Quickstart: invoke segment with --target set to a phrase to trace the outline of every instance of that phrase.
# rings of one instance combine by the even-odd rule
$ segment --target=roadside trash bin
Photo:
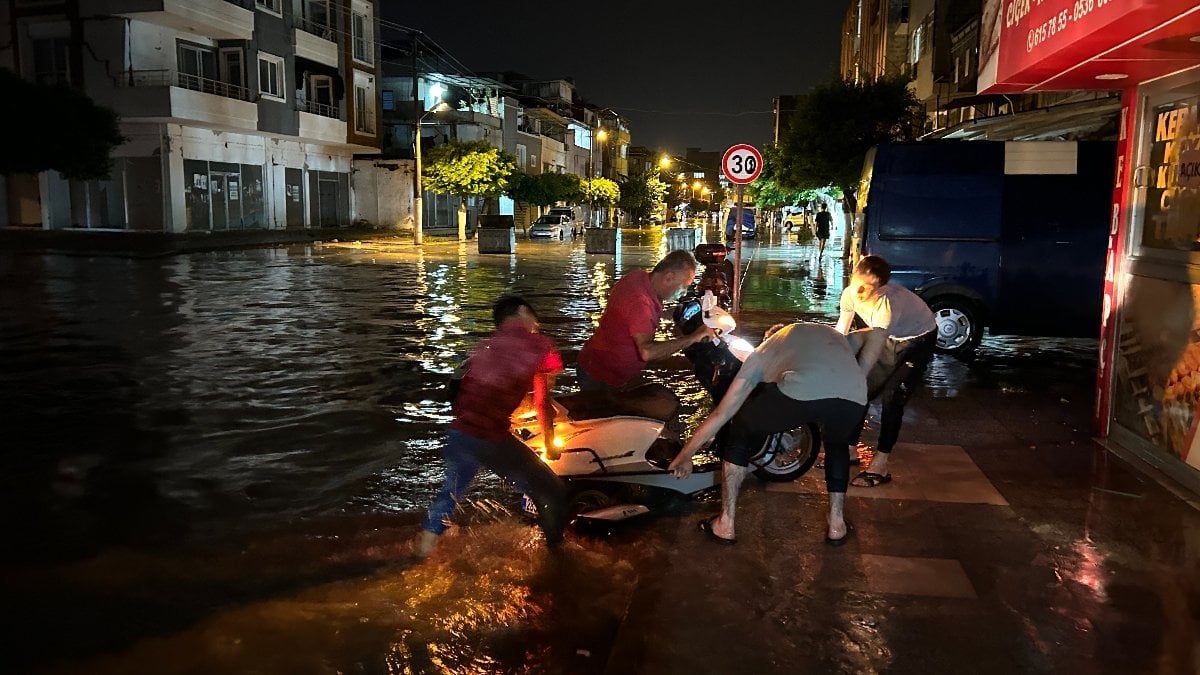
[[[479,253],[495,253],[510,254],[515,252],[515,230],[514,217],[510,215],[479,215],[478,220],[477,236]]]
[[[590,227],[585,229],[585,252],[589,254],[616,254],[620,237],[618,228],[600,227]]]
[[[666,230],[668,250],[684,250],[691,251],[697,246],[697,229],[689,227],[671,227]]]

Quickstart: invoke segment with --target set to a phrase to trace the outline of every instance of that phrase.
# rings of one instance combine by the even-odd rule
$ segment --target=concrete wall
[[[414,220],[413,213],[413,185],[415,162],[411,160],[389,160],[359,159],[353,161],[352,185],[354,218],[364,220],[376,227],[412,232]]]

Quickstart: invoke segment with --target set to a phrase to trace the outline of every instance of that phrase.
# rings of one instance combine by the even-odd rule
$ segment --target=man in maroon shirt
[[[537,455],[510,433],[510,417],[531,387],[544,440],[554,438],[554,411],[550,393],[555,375],[562,370],[563,362],[552,341],[539,333],[537,316],[530,303],[517,296],[504,296],[492,308],[497,330],[476,348],[466,363],[466,371],[453,405],[454,416],[444,449],[445,478],[441,489],[430,508],[414,549],[415,556],[424,558],[430,553],[437,539],[447,528],[446,521],[453,515],[460,500],[481,467],[487,467],[534,500],[547,544],[553,546],[560,542],[566,522],[565,486]]]
[[[606,414],[632,414],[670,421],[677,413],[679,402],[673,393],[662,384],[647,384],[640,375],[647,362],[667,357],[714,334],[705,325],[692,334],[665,340],[656,340],[655,336],[664,308],[664,301],[676,301],[695,278],[697,262],[689,251],[677,250],[669,253],[651,271],[637,270],[623,276],[613,287],[596,331],[579,352],[577,373],[580,389],[588,395],[588,405],[603,405]]]

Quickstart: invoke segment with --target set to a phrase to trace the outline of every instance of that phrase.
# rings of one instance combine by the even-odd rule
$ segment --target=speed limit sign
[[[761,174],[763,161],[760,153],[755,147],[745,144],[739,144],[731,147],[724,154],[722,161],[722,170],[729,181],[735,184],[748,184],[752,182]]]

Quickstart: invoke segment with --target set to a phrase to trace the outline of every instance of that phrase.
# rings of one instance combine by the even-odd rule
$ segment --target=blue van
[[[755,207],[744,206],[743,209],[741,235],[743,239],[755,239],[757,235],[757,231],[755,211]],[[734,227],[734,223],[736,219],[736,207],[730,207],[727,212],[725,225],[726,241],[734,241],[735,236]]]
[[[938,330],[937,351],[962,355],[975,349],[986,325],[992,335],[1096,337],[1099,333],[1108,229],[1115,173],[1115,142],[1057,142],[927,141],[879,145],[866,155],[854,227],[854,254],[880,254],[891,264],[893,281],[916,292],[934,309]]]

